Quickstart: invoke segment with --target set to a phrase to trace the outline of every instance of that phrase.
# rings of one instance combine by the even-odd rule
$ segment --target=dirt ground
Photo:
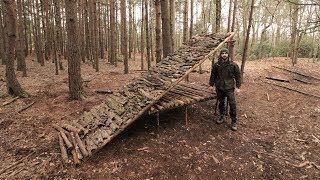
[[[54,75],[54,64],[47,62],[46,67],[41,67],[34,59],[28,59],[28,78],[21,78],[21,72],[16,73],[22,86],[31,96],[27,98],[19,99],[3,107],[3,103],[13,98],[6,95],[5,83],[0,80],[0,178],[41,179],[67,178],[72,179],[320,179],[320,98],[309,96],[265,83],[267,76],[289,79],[290,83],[275,82],[300,89],[320,97],[320,80],[308,79],[312,84],[307,84],[294,80],[298,75],[272,67],[273,65],[286,67],[315,76],[320,77],[320,62],[314,63],[305,59],[299,59],[297,66],[291,67],[290,61],[284,58],[267,59],[247,62],[241,91],[237,96],[239,125],[237,133],[230,130],[230,119],[225,123],[219,126],[213,122],[219,117],[214,114],[215,101],[213,100],[188,106],[188,112],[189,122],[187,127],[184,120],[185,113],[184,109],[176,109],[160,113],[160,124],[158,128],[155,116],[145,116],[139,119],[104,148],[77,167],[72,164],[63,164],[60,154],[57,135],[52,125],[62,121],[71,121],[79,118],[83,112],[104,101],[105,95],[96,94],[94,90],[115,90],[128,83],[140,73],[138,60],[130,62],[131,70],[129,75],[123,75],[122,63],[116,68],[101,60],[100,72],[96,73],[89,64],[84,64],[82,68],[82,77],[87,82],[83,85],[87,96],[81,101],[68,101],[67,71],[61,71],[59,76]],[[208,83],[209,73],[199,74],[193,72],[190,77],[191,81]],[[208,60],[202,67],[209,72],[211,64]],[[31,107],[19,113],[20,109],[35,101]],[[4,76],[4,66],[0,66],[1,75]]]

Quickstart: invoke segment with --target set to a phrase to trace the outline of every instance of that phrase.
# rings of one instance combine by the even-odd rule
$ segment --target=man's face
[[[227,52],[223,52],[222,51],[221,56],[223,60],[227,60],[228,58],[228,53]]]

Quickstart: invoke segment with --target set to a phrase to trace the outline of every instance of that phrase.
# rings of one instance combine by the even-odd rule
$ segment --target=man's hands
[[[235,88],[235,92],[238,93],[240,93],[241,90],[239,88]]]

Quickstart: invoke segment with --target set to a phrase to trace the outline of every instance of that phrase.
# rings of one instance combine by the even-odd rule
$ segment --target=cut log
[[[89,156],[89,153],[88,153],[84,144],[77,133],[74,133],[75,137],[75,139],[78,145],[83,156],[85,157]]]
[[[295,78],[293,79],[303,83],[308,84],[312,84],[312,83],[306,80],[298,78]]]
[[[283,67],[273,66],[271,67],[273,67],[287,71],[293,73],[303,76],[311,78],[318,80],[320,80],[320,78],[318,77],[317,77],[310,75],[304,73],[291,70]]]
[[[69,149],[73,149],[73,146],[71,142],[67,136],[63,131],[60,131],[60,134],[63,139],[65,143],[68,148]]]
[[[80,161],[83,157],[80,151],[79,147],[75,138],[74,132],[70,132],[70,136],[72,140],[72,143],[74,147],[73,151],[74,150],[75,150],[77,155],[77,157]]]
[[[62,127],[66,129],[71,132],[75,132],[81,135],[82,134],[84,134],[84,130],[83,129],[79,129],[71,125],[67,124],[61,124],[61,128]]]
[[[68,162],[68,156],[66,148],[64,144],[63,137],[62,139],[61,134],[58,134],[59,138],[59,142],[61,153],[62,158],[65,164],[69,163]]]
[[[96,90],[94,91],[98,94],[111,94],[114,92],[110,90]]]
[[[59,131],[60,134],[66,145],[68,149],[72,149],[73,147],[72,143],[71,142],[68,138],[67,136],[68,132],[61,127],[55,124],[52,126],[58,131]]]
[[[273,77],[270,77],[268,76],[264,78],[277,81],[284,82],[290,82],[290,81],[286,79],[282,79]]]
[[[274,85],[280,87],[290,90],[296,92],[309,96],[313,97],[320,98],[320,96],[318,95],[311,94],[307,92],[301,91],[296,89],[290,88],[292,87],[288,87],[281,85],[277,84],[268,82],[264,82],[266,83]]]

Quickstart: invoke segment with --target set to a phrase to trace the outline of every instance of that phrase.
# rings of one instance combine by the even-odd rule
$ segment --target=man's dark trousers
[[[225,102],[225,98],[226,96],[230,107],[230,111],[229,114],[231,118],[233,123],[236,123],[237,120],[236,103],[234,92],[234,90],[233,89],[225,91],[223,91],[219,89],[217,89],[216,92],[217,92],[217,96],[219,103],[219,111],[221,116],[224,116],[226,113]]]

